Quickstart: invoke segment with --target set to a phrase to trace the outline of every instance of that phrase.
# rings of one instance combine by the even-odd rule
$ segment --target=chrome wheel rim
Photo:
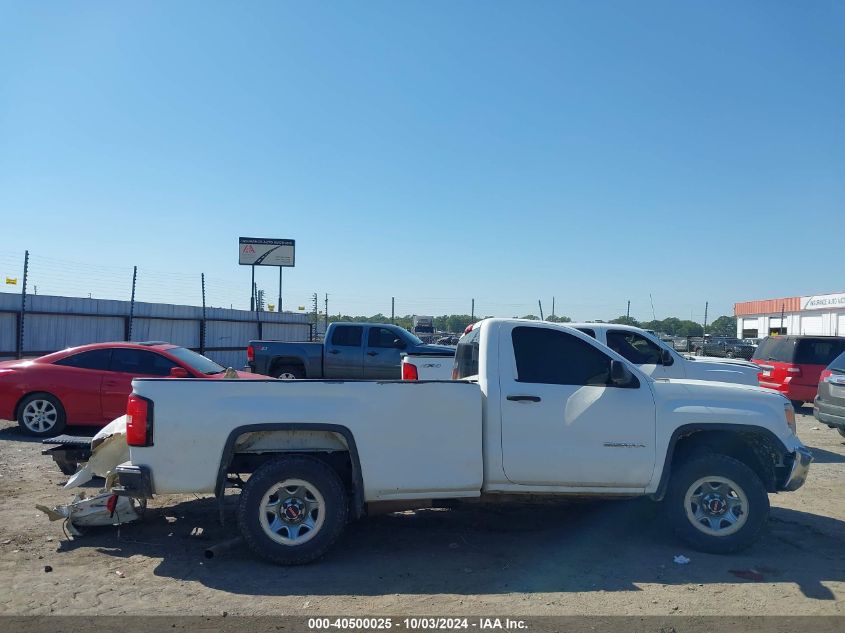
[[[707,476],[697,480],[687,490],[684,501],[687,518],[697,530],[711,536],[724,537],[735,533],[742,528],[747,521],[749,505],[747,496],[740,486],[728,478],[717,476]]]
[[[287,479],[272,486],[265,494],[259,506],[261,528],[270,539],[281,544],[291,546],[304,544],[316,536],[322,527],[325,520],[325,501],[317,488],[307,481],[296,479]]]
[[[22,415],[24,424],[29,430],[40,433],[48,431],[54,427],[58,420],[58,411],[56,407],[52,402],[42,399],[38,399],[30,402],[25,406]]]
[[[295,380],[297,377],[293,373],[289,372],[284,372],[280,374],[279,374],[278,378],[280,379],[287,380]]]

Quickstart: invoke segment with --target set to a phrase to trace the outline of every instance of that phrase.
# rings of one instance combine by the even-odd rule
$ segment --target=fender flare
[[[651,496],[654,500],[659,501],[664,498],[668,486],[674,453],[678,441],[682,438],[700,431],[713,431],[746,432],[763,434],[779,452],[782,460],[790,452],[780,439],[770,430],[760,426],[728,423],[700,423],[683,425],[675,429],[670,438],[659,483],[656,490]]]
[[[337,433],[343,437],[348,447],[352,469],[353,489],[353,503],[352,514],[357,518],[363,514],[364,506],[364,487],[359,455],[356,443],[353,435],[347,427],[340,425],[324,423],[307,424],[303,423],[263,423],[239,426],[230,431],[225,444],[221,458],[215,488],[215,495],[220,505],[222,523],[222,505],[228,469],[233,459],[235,444],[238,438],[245,433],[267,431],[325,431]]]

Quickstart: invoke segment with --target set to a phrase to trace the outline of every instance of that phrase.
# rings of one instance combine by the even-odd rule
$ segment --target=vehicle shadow
[[[814,447],[810,446],[809,448],[813,456],[814,463],[824,464],[825,463],[845,463],[845,456],[837,453]]]
[[[49,438],[36,437],[26,434],[20,427],[17,422],[11,421],[0,420],[0,441],[11,441],[40,444],[45,439]],[[99,429],[99,427],[85,426],[67,426],[61,434],[79,436],[92,437]]]
[[[242,544],[203,561],[205,547],[238,536],[231,507],[227,509],[227,527],[218,526],[215,500],[207,498],[150,510],[143,524],[121,526],[120,536],[110,527],[62,544],[61,549],[92,548],[115,557],[145,556],[162,559],[155,571],[156,576],[200,582],[208,587],[237,594],[277,596],[295,595],[474,594],[605,591],[639,591],[640,584],[699,584],[753,582],[796,583],[807,598],[835,601],[836,597],[823,583],[845,581],[845,560],[840,537],[845,531],[845,522],[794,510],[773,508],[771,520],[759,542],[744,552],[729,556],[702,554],[682,545],[665,525],[660,506],[647,500],[578,504],[486,506],[465,506],[451,510],[429,509],[364,519],[352,524],[327,557],[308,566],[284,568],[262,561]],[[687,565],[676,564],[673,557],[682,553],[692,560]]]

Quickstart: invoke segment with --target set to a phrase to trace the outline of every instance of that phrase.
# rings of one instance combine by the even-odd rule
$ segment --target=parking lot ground
[[[59,522],[50,522],[34,505],[68,503],[73,493],[62,489],[65,478],[50,459],[40,454],[41,444],[21,434],[13,422],[0,422],[0,614],[89,614],[372,615],[385,614],[478,615],[636,614],[649,615],[762,615],[845,614],[845,440],[836,432],[816,423],[806,408],[799,417],[799,435],[816,455],[807,485],[795,493],[772,495],[772,516],[762,539],[750,549],[732,557],[700,554],[679,543],[664,525],[659,505],[646,500],[486,507],[470,506],[455,510],[425,510],[370,518],[354,523],[325,559],[305,567],[281,568],[257,559],[240,546],[207,561],[203,549],[235,535],[230,502],[227,525],[220,527],[212,498],[158,497],[150,505],[143,523],[98,529],[68,541]],[[681,566],[672,559],[681,553],[691,561]]]

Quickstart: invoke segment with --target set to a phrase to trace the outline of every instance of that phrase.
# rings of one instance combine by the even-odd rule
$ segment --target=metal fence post
[[[126,335],[126,340],[131,342],[134,313],[135,296],[136,288],[137,270],[137,266],[133,266],[132,288],[131,293],[130,310]]]
[[[16,355],[17,359],[21,359],[23,355],[26,306],[26,290],[28,278],[28,267],[29,253],[26,249],[25,254],[23,278],[21,301],[21,308],[19,313],[18,326],[18,333],[16,351]]]
[[[206,303],[205,286],[204,273],[201,273],[202,301],[202,319],[200,325],[200,354],[205,355],[206,331]]]

